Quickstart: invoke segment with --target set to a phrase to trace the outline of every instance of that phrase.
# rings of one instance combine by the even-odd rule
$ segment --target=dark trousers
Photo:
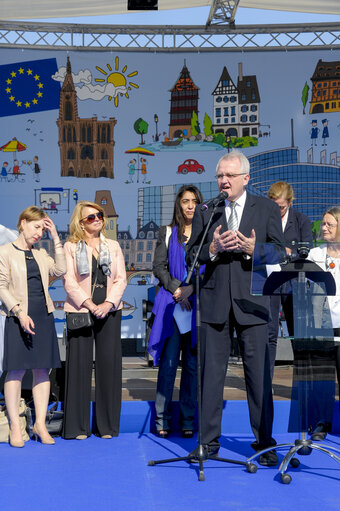
[[[91,435],[90,418],[91,386],[93,359],[93,340],[95,340],[95,372],[96,386],[95,391],[97,431],[100,436],[107,435],[117,436],[119,432],[120,413],[121,407],[122,372],[121,335],[120,325],[121,321],[121,311],[111,313],[103,320],[94,319],[94,326],[68,333],[68,343],[66,357],[66,380],[64,410],[64,416],[63,437],[69,439],[74,438],[79,435]]]
[[[201,328],[201,354],[202,376],[202,443],[212,446],[219,446],[218,440],[221,435],[221,423],[223,407],[223,396],[224,384],[231,347],[231,341],[234,327],[238,336],[243,362],[251,426],[256,439],[252,446],[257,450],[277,444],[272,437],[273,407],[269,359],[267,325],[238,325],[231,311],[229,320],[223,325],[202,323]]]
[[[181,351],[182,349],[182,365],[179,400],[181,429],[186,430],[194,430],[194,421],[197,399],[197,362],[196,349],[191,348],[191,332],[181,335],[175,322],[174,331],[172,336],[166,340],[160,359],[157,384],[157,389],[155,402],[156,416],[155,422],[157,431],[166,430],[170,430],[171,416],[171,404],[174,385]]]
[[[277,348],[277,343],[279,323],[279,315],[281,303],[284,312],[288,330],[289,336],[293,336],[294,332],[293,302],[293,295],[271,295],[270,298],[270,310],[272,319],[268,324],[269,353],[270,359],[271,378],[273,378],[275,363]]]

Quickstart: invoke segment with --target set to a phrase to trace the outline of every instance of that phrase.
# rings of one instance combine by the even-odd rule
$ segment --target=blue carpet
[[[1,510],[50,511],[92,510],[107,511],[201,511],[214,510],[281,511],[303,509],[307,511],[339,510],[340,465],[324,454],[317,451],[308,456],[299,456],[301,464],[297,469],[288,469],[293,479],[290,485],[282,485],[276,468],[259,467],[256,474],[250,474],[243,467],[209,460],[204,464],[205,482],[198,482],[198,466],[182,462],[148,467],[148,460],[184,456],[196,447],[196,439],[185,440],[175,434],[165,441],[146,431],[149,427],[152,406],[147,403],[124,403],[122,417],[122,432],[119,437],[109,440],[103,440],[94,436],[84,441],[56,439],[56,446],[47,446],[31,441],[27,442],[24,449],[13,449],[7,444],[0,444],[0,494]],[[240,460],[253,454],[250,444],[253,438],[249,430],[247,402],[228,402],[224,414],[231,414],[229,422],[224,418],[224,433],[221,439],[220,456]],[[287,403],[275,403],[276,427],[275,438],[279,443],[293,441],[298,435],[281,431],[287,423]],[[329,434],[325,443],[340,449],[340,436]],[[281,459],[287,450],[281,450],[278,455]]]
[[[301,463],[299,468],[290,470],[293,479],[290,485],[284,485],[280,482],[275,469],[259,467],[257,474],[249,474],[243,467],[211,461],[204,463],[205,482],[198,482],[197,466],[181,462],[151,467],[147,466],[148,459],[159,459],[176,456],[183,456],[196,445],[195,440],[184,440],[179,437],[172,437],[168,440],[159,439],[151,434],[124,433],[112,440],[103,440],[93,436],[85,441],[67,441],[57,438],[55,446],[45,446],[30,440],[23,449],[13,449],[3,443],[0,447],[1,510],[25,509],[29,511],[80,510],[158,511],[163,510],[182,511],[194,509],[198,511],[217,509],[257,511],[262,510],[275,511],[295,509],[338,511],[340,502],[339,492],[340,474],[339,464],[315,450],[310,456],[300,457]],[[250,439],[247,435],[233,435],[222,439],[221,456],[240,460],[251,454]],[[277,435],[278,442],[295,438],[292,434]],[[330,435],[329,444],[340,446],[340,438]]]

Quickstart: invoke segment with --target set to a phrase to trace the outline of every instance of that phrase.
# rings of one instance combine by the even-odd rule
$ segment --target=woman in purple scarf
[[[178,191],[175,201],[173,218],[170,226],[162,226],[159,231],[158,240],[154,255],[153,270],[154,274],[159,280],[160,288],[156,296],[153,312],[155,317],[149,341],[148,350],[154,360],[154,364],[159,366],[155,405],[156,411],[156,428],[159,436],[165,438],[169,435],[171,415],[171,403],[176,373],[179,361],[180,352],[182,349],[182,366],[179,401],[182,435],[186,438],[193,437],[194,418],[196,406],[197,367],[196,362],[196,355],[191,338],[194,316],[192,312],[192,300],[193,288],[191,284],[187,286],[182,285],[187,275],[187,270],[185,260],[185,246],[190,239],[194,212],[197,205],[203,201],[200,191],[194,185],[183,185]]]

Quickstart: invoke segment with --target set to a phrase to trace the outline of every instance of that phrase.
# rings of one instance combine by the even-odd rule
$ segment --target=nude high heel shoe
[[[50,445],[54,445],[55,443],[55,441],[48,432],[40,433],[37,429],[35,424],[32,429],[32,432],[34,437],[36,441],[40,441],[43,444]]]
[[[23,439],[22,438],[18,440],[19,439],[14,440],[12,437],[11,431],[9,431],[9,444],[13,447],[17,448],[21,448],[25,446],[25,443]]]

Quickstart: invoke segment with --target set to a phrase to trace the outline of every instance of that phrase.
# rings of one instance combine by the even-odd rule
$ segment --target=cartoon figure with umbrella
[[[134,171],[138,172],[137,173],[137,183],[139,183],[139,174],[145,167],[146,169],[146,159],[144,158],[140,158],[140,156],[154,156],[154,154],[156,154],[151,151],[138,146],[138,147],[125,151],[125,153],[130,154],[136,154],[138,159],[137,166],[135,165]],[[130,177],[130,181],[126,181],[126,183],[132,182],[131,180],[131,176],[128,177]]]
[[[11,141],[8,142],[4,145],[0,147],[0,150],[4,152],[12,152],[13,154],[13,158],[14,162],[12,174],[13,174],[13,178],[12,181],[17,180],[15,181],[24,182],[24,179],[20,179],[19,176],[25,174],[20,172],[20,168],[16,157],[16,153],[19,152],[26,150],[27,146],[24,144],[20,142],[14,137]]]

